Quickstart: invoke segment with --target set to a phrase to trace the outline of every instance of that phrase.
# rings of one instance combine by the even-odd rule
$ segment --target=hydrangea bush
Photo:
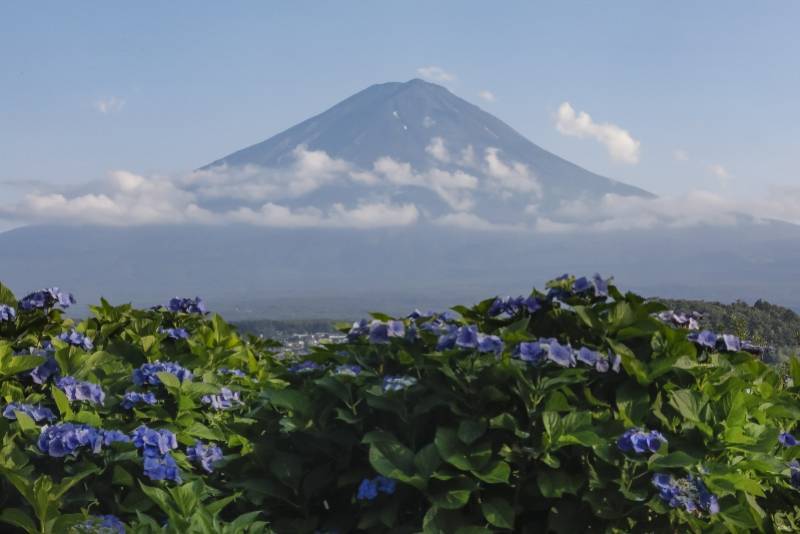
[[[347,342],[320,346],[302,357],[285,356],[276,342],[241,336],[198,298],[177,298],[145,311],[101,301],[88,319],[76,323],[62,314],[76,299],[56,287],[33,293],[20,300],[0,284],[0,516],[3,532],[280,533],[413,532],[439,533],[516,532],[800,532],[799,364],[795,359],[786,378],[753,356],[759,347],[724,333],[692,331],[697,322],[629,293],[623,295],[610,280],[596,277],[563,276],[526,296],[496,298],[439,313],[416,311],[403,318],[381,314],[342,327]]]

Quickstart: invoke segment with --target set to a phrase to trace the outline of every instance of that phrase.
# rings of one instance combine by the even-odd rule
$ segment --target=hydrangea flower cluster
[[[58,339],[70,345],[82,348],[87,351],[93,350],[94,346],[91,339],[73,328],[70,331],[64,332],[58,336]]]
[[[784,432],[779,435],[778,439],[779,443],[785,447],[793,447],[799,445],[800,443],[791,433]]]
[[[33,348],[29,349],[28,354],[45,357],[47,359],[43,363],[33,369],[28,373],[34,382],[40,385],[46,383],[51,376],[59,376],[59,367],[57,362],[54,357],[51,345],[46,349],[37,349]]]
[[[383,392],[400,391],[411,387],[417,384],[417,379],[410,376],[385,376],[383,380]]]
[[[120,519],[113,515],[103,515],[99,516],[94,516],[72,527],[77,533],[114,534],[125,534],[126,531],[125,526]]]
[[[36,422],[39,422],[43,420],[52,421],[56,419],[55,415],[49,408],[27,404],[13,402],[6,405],[2,413],[3,417],[10,420],[16,420],[16,412],[24,413]]]
[[[19,307],[26,311],[37,309],[50,309],[57,305],[65,309],[76,303],[76,301],[73,295],[62,291],[57,287],[53,287],[44,289],[31,293],[24,297],[19,302]]]
[[[298,374],[302,374],[315,372],[321,370],[322,366],[310,360],[307,360],[302,362],[294,364],[288,367],[287,370],[292,373]]]
[[[689,513],[702,513],[715,514],[719,512],[719,505],[717,497],[709,492],[703,481],[690,475],[684,478],[676,479],[671,475],[663,473],[657,473],[653,476],[652,483],[658,490],[660,498],[672,508],[682,508]]]
[[[466,349],[476,349],[480,352],[484,353],[493,352],[498,355],[503,349],[503,341],[497,336],[480,333],[475,325],[468,325],[459,327],[451,324],[445,324],[438,329],[439,336],[436,349],[440,351],[452,349],[456,347]]]
[[[406,333],[404,321],[394,320],[383,322],[375,320],[370,323],[368,328],[369,342],[375,344],[384,344],[389,343],[390,338],[404,338]]]
[[[691,330],[699,330],[699,325],[698,321],[702,318],[702,314],[694,311],[687,313],[677,313],[673,310],[669,310],[658,313],[656,316],[660,321],[679,327]]]
[[[188,460],[194,463],[199,463],[203,469],[208,473],[213,473],[213,464],[217,462],[223,458],[222,451],[218,446],[211,444],[205,444],[201,441],[197,440],[194,446],[187,447],[187,456]]]
[[[795,489],[800,489],[800,464],[797,460],[793,460],[789,463],[790,473],[790,482]]]
[[[767,351],[768,347],[756,345],[746,340],[740,340],[737,336],[729,334],[722,334],[718,335],[708,329],[701,332],[688,334],[687,338],[691,341],[702,347],[714,350],[729,352],[745,351],[754,354],[761,354]]]
[[[172,312],[193,313],[202,315],[207,313],[207,309],[203,300],[199,296],[193,299],[187,298],[173,297],[168,303],[166,307]]]
[[[130,410],[137,404],[143,403],[149,405],[156,405],[157,400],[153,392],[141,392],[131,391],[125,393],[121,405],[123,409]]]
[[[514,353],[521,360],[533,364],[539,364],[546,361],[550,361],[562,367],[575,367],[578,361],[595,368],[598,372],[604,373],[610,370],[619,373],[621,362],[621,358],[617,355],[610,352],[606,355],[585,347],[575,350],[569,344],[563,345],[554,338],[541,338],[536,342],[521,342]]]
[[[170,480],[176,482],[181,482],[180,471],[170,452],[178,446],[175,434],[165,429],[154,430],[145,425],[141,425],[133,431],[133,444],[142,451],[144,470],[144,474],[152,480]]]
[[[13,321],[16,317],[16,312],[15,308],[5,304],[0,304],[0,322]]]
[[[375,499],[380,492],[389,495],[394,494],[396,489],[396,481],[392,479],[380,475],[372,479],[363,479],[359,486],[356,498],[359,500],[364,500],[371,501]]]
[[[217,372],[220,375],[229,375],[234,376],[239,378],[243,378],[247,376],[245,372],[239,369],[230,369],[226,367],[220,367]]]
[[[101,452],[102,446],[107,446],[115,442],[129,442],[130,438],[122,432],[115,430],[107,431],[83,424],[59,423],[55,425],[43,427],[37,444],[41,451],[53,457],[61,457],[71,454],[76,454],[80,448],[85,447],[91,449],[93,453],[97,454]]]
[[[189,332],[183,328],[159,328],[159,332],[167,335],[167,338],[174,340],[188,339],[190,336]]]
[[[638,428],[633,428],[628,430],[619,437],[617,443],[618,448],[623,452],[640,454],[650,452],[654,453],[658,451],[662,445],[667,443],[666,438],[658,431],[654,430],[647,432]]]
[[[226,387],[221,387],[219,394],[209,395],[205,395],[201,398],[201,402],[209,405],[216,410],[226,410],[242,404],[240,397],[240,392],[236,391],[232,391]]]
[[[160,371],[175,375],[181,382],[187,381],[191,381],[193,377],[192,372],[173,362],[168,362],[154,361],[156,362],[144,364],[134,371],[132,377],[134,384],[138,386],[147,385],[159,385],[161,382],[157,375]]]
[[[497,297],[491,305],[488,311],[489,316],[496,317],[502,315],[513,316],[517,314],[522,310],[526,310],[530,313],[534,313],[542,307],[542,302],[539,298],[531,296],[527,297],[520,296],[516,297],[505,296],[507,297]]]
[[[56,380],[56,387],[63,391],[69,401],[85,401],[94,404],[104,405],[105,394],[100,385],[84,381],[80,381],[71,376],[67,376]]]
[[[589,292],[592,292],[594,297],[608,297],[608,287],[610,279],[604,279],[597,273],[590,279],[583,277],[577,278],[572,285],[572,291],[576,294],[581,294]]]
[[[354,377],[359,375],[363,369],[359,365],[351,364],[344,364],[336,367],[334,371],[336,375],[349,376]]]

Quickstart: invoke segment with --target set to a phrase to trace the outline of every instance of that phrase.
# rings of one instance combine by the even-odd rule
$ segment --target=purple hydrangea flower
[[[182,481],[179,469],[173,457],[169,452],[162,455],[153,455],[149,456],[145,454],[143,458],[143,470],[145,475],[152,480],[156,481],[161,480],[169,480],[178,483]]]
[[[192,298],[173,297],[166,306],[169,311],[177,313],[192,313],[204,315],[204,314],[208,313],[204,301],[200,297]]]
[[[650,452],[655,453],[660,449],[662,444],[666,444],[668,440],[659,432],[654,430],[649,432],[637,428],[633,428],[626,431],[617,441],[618,448],[623,452],[640,454]]]
[[[523,342],[519,344],[517,351],[518,358],[523,361],[534,364],[540,363],[546,354],[547,350],[545,345],[537,341],[538,342]]]
[[[431,310],[425,311],[424,312],[416,308],[412,313],[407,316],[408,319],[412,319],[429,318],[435,315],[435,311]]]
[[[448,350],[454,348],[458,337],[459,328],[455,325],[449,324],[443,327],[442,332],[438,337],[436,349],[438,351]]]
[[[94,346],[91,339],[73,328],[70,330],[59,335],[58,339],[70,345],[82,348],[87,351],[93,350]]]
[[[83,533],[124,534],[126,531],[124,523],[114,515],[102,515],[91,517],[85,521],[72,527],[76,532]]]
[[[574,353],[569,345],[562,345],[554,340],[548,344],[547,359],[563,367],[574,367],[576,364],[576,358]]]
[[[348,376],[355,377],[361,373],[362,369],[359,365],[351,364],[344,364],[336,367],[334,371],[336,375]]]
[[[13,321],[16,317],[16,312],[15,308],[5,304],[0,304],[0,322]]]
[[[701,346],[712,349],[716,348],[717,338],[716,334],[708,330],[703,331],[698,333],[694,333],[687,335],[688,339]]]
[[[369,342],[373,344],[384,344],[389,343],[389,328],[387,324],[375,320],[370,323],[369,330]]]
[[[302,362],[291,365],[287,369],[290,373],[301,374],[310,373],[318,371],[322,369],[322,366],[310,360],[307,360]]]
[[[118,430],[102,430],[103,442],[104,446],[108,446],[115,442],[126,443],[131,442],[131,438],[126,434]]]
[[[142,451],[144,474],[152,480],[171,480],[175,482],[181,482],[180,472],[170,452],[178,446],[175,434],[165,429],[152,429],[142,424],[134,430],[132,434],[134,445]]]
[[[730,352],[738,352],[741,348],[741,344],[740,340],[737,336],[729,334],[722,334],[718,340],[722,350]]]
[[[705,485],[701,480],[690,475],[684,478],[676,479],[670,475],[662,473],[657,473],[653,476],[652,484],[657,488],[660,498],[672,508],[682,508],[689,513],[704,512],[712,515],[718,513],[720,509],[717,497],[709,492]]]
[[[160,328],[159,332],[166,334],[168,339],[177,340],[188,339],[190,336],[189,332],[183,328]]]
[[[478,351],[482,353],[487,353],[492,352],[498,355],[503,352],[504,345],[503,341],[498,336],[479,333],[477,337]]]
[[[45,362],[36,367],[29,372],[29,375],[36,384],[45,384],[51,376],[59,377],[59,366],[52,353],[45,351],[31,351],[31,354],[47,357],[46,358]]]
[[[156,362],[144,364],[134,371],[132,377],[134,384],[138,386],[147,385],[159,385],[161,382],[157,375],[160,371],[175,375],[181,382],[187,381],[191,381],[193,377],[192,372],[173,362],[168,362],[154,361]]]
[[[103,443],[103,431],[85,424],[59,423],[55,425],[43,427],[37,444],[40,450],[52,457],[61,457],[72,454],[77,454],[78,450],[84,447],[88,448],[96,454],[100,453]]]
[[[380,475],[372,479],[363,479],[359,486],[356,498],[359,500],[366,500],[370,501],[375,499],[380,492],[389,495],[395,494],[396,488],[396,481],[392,479]]]
[[[69,401],[85,401],[94,404],[104,405],[105,394],[100,385],[88,382],[76,380],[75,377],[67,376],[56,380],[56,387],[63,391]]]
[[[383,392],[389,392],[400,391],[414,386],[417,382],[416,378],[409,376],[385,376],[383,380]]]
[[[800,464],[797,460],[793,460],[789,463],[790,471],[790,481],[791,485],[797,489],[800,489]]]
[[[43,310],[50,309],[57,305],[65,309],[76,303],[76,301],[72,294],[61,291],[58,287],[53,287],[40,290],[29,294],[19,301],[19,307],[23,310],[28,311],[36,309],[41,309]]]
[[[478,344],[478,331],[477,326],[473,325],[469,326],[463,326],[458,329],[456,334],[455,345],[462,348],[477,348]]]
[[[576,357],[577,361],[579,361],[593,367],[596,366],[601,357],[599,353],[585,347],[581,347],[577,352]]]
[[[209,395],[204,395],[200,400],[205,404],[209,404],[214,410],[226,410],[242,404],[240,397],[240,392],[236,391],[235,392],[226,387],[221,387],[219,394]]]
[[[187,457],[190,462],[199,463],[203,469],[208,473],[213,473],[213,464],[217,462],[223,458],[222,451],[218,446],[211,444],[205,444],[201,441],[197,440],[194,446],[187,447]]]
[[[123,409],[130,410],[137,404],[142,403],[149,405],[155,405],[157,401],[156,396],[151,392],[141,392],[131,391],[125,393],[121,405]]]
[[[36,422],[39,422],[43,420],[52,421],[56,419],[55,415],[49,408],[14,402],[9,404],[3,409],[2,416],[10,420],[16,420],[16,412],[24,413]]]
[[[361,319],[361,320],[354,322],[352,326],[347,335],[349,341],[354,341],[360,337],[367,334],[369,331],[369,321],[365,319]]]
[[[245,372],[239,369],[230,369],[226,367],[220,367],[217,372],[221,375],[229,375],[234,376],[239,378],[243,378],[247,376]]]
[[[797,439],[791,433],[784,432],[779,435],[778,439],[779,443],[785,447],[792,447],[796,446],[800,444]]]
[[[530,313],[534,313],[540,309],[542,304],[540,300],[534,296],[524,297],[523,296],[515,297],[505,296],[507,297],[497,297],[491,305],[488,311],[488,316],[495,317],[501,315],[514,316],[525,308]]]
[[[406,334],[405,325],[403,321],[397,320],[392,320],[387,323],[387,332],[389,337],[403,338]]]

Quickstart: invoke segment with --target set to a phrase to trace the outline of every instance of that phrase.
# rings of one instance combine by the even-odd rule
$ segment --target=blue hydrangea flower
[[[441,332],[437,341],[436,350],[440,351],[447,350],[454,348],[458,337],[459,328],[455,325],[449,324],[445,324],[440,331]]]
[[[96,454],[100,453],[103,443],[103,432],[89,425],[68,423],[59,423],[55,425],[43,427],[37,444],[40,450],[52,457],[61,457],[71,454],[76,454],[81,447],[86,447]]]
[[[479,333],[477,337],[478,351],[482,353],[494,353],[498,355],[503,352],[504,345],[503,341],[498,336]]]
[[[123,409],[130,410],[137,404],[142,403],[149,405],[155,405],[157,401],[156,396],[151,392],[141,392],[131,391],[125,393],[121,405]]]
[[[657,488],[660,498],[672,508],[682,508],[689,513],[704,512],[712,515],[718,513],[720,509],[717,497],[709,492],[705,485],[701,480],[690,475],[684,478],[676,479],[671,475],[657,472],[653,477],[652,484]]]
[[[387,322],[388,334],[389,337],[402,338],[406,336],[406,331],[404,322],[399,320],[392,320]]]
[[[576,358],[573,351],[569,345],[562,345],[553,339],[548,345],[547,358],[558,365],[564,367],[574,367],[576,364]]]
[[[577,352],[576,357],[577,361],[579,361],[593,367],[596,366],[601,357],[599,353],[585,347],[581,347]]]
[[[207,313],[207,309],[204,302],[200,297],[192,298],[173,297],[166,306],[169,311],[177,313],[193,313],[202,315]]]
[[[287,369],[290,373],[301,374],[310,373],[318,371],[322,369],[322,366],[311,360],[307,360],[302,362],[291,365]]]
[[[663,322],[691,330],[695,330],[699,329],[699,325],[698,320],[702,318],[702,314],[698,312],[693,311],[689,313],[677,313],[672,310],[667,310],[657,314],[656,317]]]
[[[505,296],[507,297],[497,297],[490,306],[488,312],[488,316],[495,317],[500,315],[513,316],[525,309],[530,313],[534,313],[541,308],[542,302],[537,298],[533,296],[525,297],[522,296],[516,297]]]
[[[721,349],[730,352],[736,352],[741,350],[741,344],[740,340],[737,336],[729,334],[723,334],[717,339]]]
[[[705,330],[698,333],[694,333],[687,335],[688,339],[701,346],[711,349],[715,349],[717,342],[717,335],[709,330]]]
[[[789,463],[790,471],[790,481],[791,485],[797,489],[800,489],[800,464],[797,460],[793,460]]]
[[[356,496],[357,500],[366,500],[371,501],[375,499],[380,492],[389,495],[395,494],[396,488],[396,481],[380,475],[372,479],[363,479],[359,486]]]
[[[239,378],[243,378],[247,376],[245,372],[239,369],[230,369],[226,367],[220,367],[217,372],[221,375],[229,375],[234,376]]]
[[[32,351],[31,354],[43,356],[47,357],[46,361],[30,371],[29,374],[34,382],[41,385],[46,383],[53,376],[58,377],[60,373],[59,366],[52,353],[46,352],[45,351],[37,352]]]
[[[190,336],[189,332],[183,328],[160,328],[159,332],[166,334],[168,339],[177,340],[188,339]]]
[[[585,277],[577,278],[573,283],[572,288],[573,293],[582,293],[587,291],[594,288],[593,284],[590,280]]]
[[[36,422],[40,422],[44,420],[51,421],[55,420],[56,416],[49,408],[14,402],[7,405],[2,412],[2,416],[10,420],[16,420],[16,416],[15,412],[19,412],[24,413]]]
[[[383,392],[400,391],[412,387],[417,383],[417,379],[410,376],[385,376],[383,380]]]
[[[595,297],[608,297],[608,287],[610,279],[603,279],[600,275],[596,273],[593,277],[593,281],[595,294]]]
[[[640,454],[650,452],[654,453],[658,451],[662,445],[667,443],[666,438],[659,432],[654,430],[649,432],[644,431],[638,428],[633,428],[628,430],[621,436],[617,439],[617,445],[620,450],[627,453],[635,453]]]
[[[0,322],[13,321],[16,317],[16,310],[12,307],[5,304],[0,304]]]
[[[181,382],[187,381],[191,381],[193,377],[192,372],[173,362],[168,362],[154,361],[156,362],[144,364],[134,371],[132,377],[134,384],[138,386],[147,385],[159,385],[161,382],[157,375],[160,371],[175,375]]]
[[[349,341],[354,341],[360,337],[367,334],[369,331],[369,321],[365,319],[361,319],[361,320],[354,322],[352,326],[347,335]]]
[[[28,311],[36,309],[41,309],[43,310],[50,309],[57,305],[65,309],[76,303],[76,301],[72,294],[61,291],[58,287],[53,287],[37,291],[29,294],[19,301],[19,307],[23,310]]]
[[[152,480],[156,481],[161,480],[169,480],[178,483],[182,481],[179,469],[173,457],[169,452],[161,455],[145,455],[143,458],[143,470],[145,475]]]
[[[199,463],[203,469],[208,473],[213,473],[213,464],[217,462],[223,458],[222,451],[218,446],[211,444],[205,444],[201,441],[197,440],[194,446],[187,447],[187,457],[190,462]]]
[[[369,328],[369,342],[373,344],[384,344],[389,343],[389,329],[388,325],[379,321],[371,321]]]
[[[797,439],[791,433],[784,432],[779,435],[778,439],[779,443],[785,447],[792,447],[796,446],[800,444]]]
[[[101,515],[91,517],[85,521],[72,527],[76,532],[90,534],[125,534],[126,530],[124,523],[114,515]]]
[[[103,444],[107,446],[117,442],[123,443],[127,443],[131,442],[131,438],[126,434],[118,430],[102,430]]]
[[[351,364],[344,364],[336,367],[334,371],[336,375],[348,376],[355,377],[361,373],[362,369],[359,365]]]
[[[82,348],[87,351],[92,350],[94,346],[91,339],[73,328],[70,330],[59,335],[58,339],[70,345]]]
[[[516,352],[517,356],[523,361],[533,364],[537,364],[541,362],[546,353],[546,348],[541,342],[523,342],[519,344]]]
[[[407,316],[407,318],[412,319],[429,318],[435,316],[435,311],[431,310],[425,311],[424,312],[416,308],[412,313]]]
[[[478,344],[478,331],[477,326],[473,325],[469,326],[463,326],[458,329],[456,336],[455,345],[462,348],[477,348]]]
[[[94,404],[104,405],[105,394],[100,385],[88,382],[76,380],[75,377],[67,376],[56,380],[56,387],[63,391],[69,401],[85,401]]]
[[[169,453],[169,451],[177,448],[178,444],[175,434],[166,429],[151,429],[145,425],[141,425],[132,432],[133,445],[142,450],[145,456],[163,455]]]
[[[235,392],[226,387],[221,387],[219,394],[209,395],[204,395],[200,400],[205,404],[209,404],[214,410],[226,410],[242,404],[240,397],[240,392],[236,391]]]

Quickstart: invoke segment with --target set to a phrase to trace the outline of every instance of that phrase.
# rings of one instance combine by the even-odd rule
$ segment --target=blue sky
[[[800,148],[800,41],[796,37],[800,3],[790,2],[491,2],[446,1],[364,2],[127,2],[4,2],[0,16],[0,197],[13,198],[25,192],[18,184],[39,181],[59,186],[99,180],[117,168],[148,175],[184,172],[281,131],[373,83],[414,79],[422,67],[437,66],[452,77],[444,83],[454,92],[498,116],[539,145],[589,169],[667,196],[701,188],[744,199],[777,185],[797,186]],[[556,128],[555,114],[563,102],[590,114],[595,122],[614,124],[640,143],[637,163],[614,160],[601,141],[565,135]],[[478,97],[481,90],[494,94],[493,103]]]

